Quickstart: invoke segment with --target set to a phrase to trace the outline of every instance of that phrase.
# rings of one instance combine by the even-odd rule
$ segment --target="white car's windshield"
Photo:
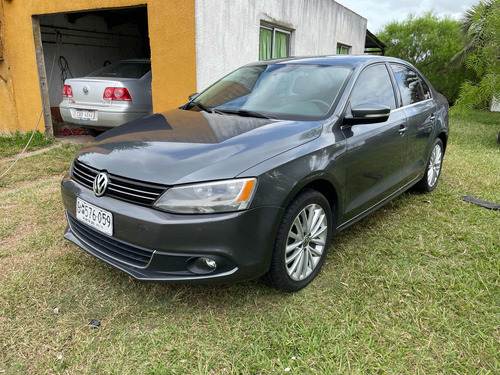
[[[192,110],[211,110],[218,112],[261,114],[270,117],[288,119],[310,120],[323,118],[329,113],[337,98],[344,83],[351,72],[350,68],[345,67],[322,65],[278,64],[242,67],[222,79],[197,96],[185,109]]]

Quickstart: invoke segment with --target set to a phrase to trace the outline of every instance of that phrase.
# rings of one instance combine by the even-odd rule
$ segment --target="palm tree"
[[[470,7],[461,17],[461,29],[467,41],[465,47],[452,58],[451,62],[459,65],[463,64],[467,56],[483,46],[491,40],[491,35],[485,25],[488,15],[491,14],[494,8],[500,6],[500,0],[484,0]]]
[[[474,72],[477,78],[473,81],[465,81],[462,85],[459,93],[459,97],[456,103],[457,107],[498,110],[500,102],[500,0],[483,0],[465,12],[462,18],[462,29],[466,38],[466,44],[462,51],[455,55],[451,62],[461,64],[465,62],[465,66]]]

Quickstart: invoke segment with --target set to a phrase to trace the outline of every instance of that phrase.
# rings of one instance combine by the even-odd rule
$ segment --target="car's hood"
[[[90,166],[114,174],[134,179],[170,185],[200,181],[233,178],[247,169],[271,157],[318,137],[321,131],[321,122],[282,121],[175,109],[170,111],[137,120],[113,129],[97,137],[82,148],[77,155],[78,160]]]

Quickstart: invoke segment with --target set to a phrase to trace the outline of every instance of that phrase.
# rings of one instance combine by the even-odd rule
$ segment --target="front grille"
[[[138,247],[125,243],[103,234],[87,226],[68,214],[67,217],[72,231],[77,237],[95,250],[117,261],[139,268],[145,268],[149,263],[154,252],[154,251]]]
[[[142,205],[149,206],[167,189],[167,186],[158,184],[146,183],[118,176],[112,174],[108,174],[109,180],[108,188],[106,190],[105,195],[113,197],[118,199],[135,203]],[[76,181],[92,190],[95,177],[100,171],[75,160],[73,164],[71,177]]]

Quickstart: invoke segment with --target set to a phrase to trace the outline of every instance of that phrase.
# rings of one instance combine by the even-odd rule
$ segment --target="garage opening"
[[[150,47],[148,33],[147,6],[135,7],[121,8],[41,15],[33,18],[33,26],[40,84],[47,133],[57,135],[77,134],[83,132],[77,125],[64,122],[59,109],[59,105],[63,99],[63,93],[64,81],[68,78],[74,78],[83,77],[107,65],[130,59],[150,59]]]

